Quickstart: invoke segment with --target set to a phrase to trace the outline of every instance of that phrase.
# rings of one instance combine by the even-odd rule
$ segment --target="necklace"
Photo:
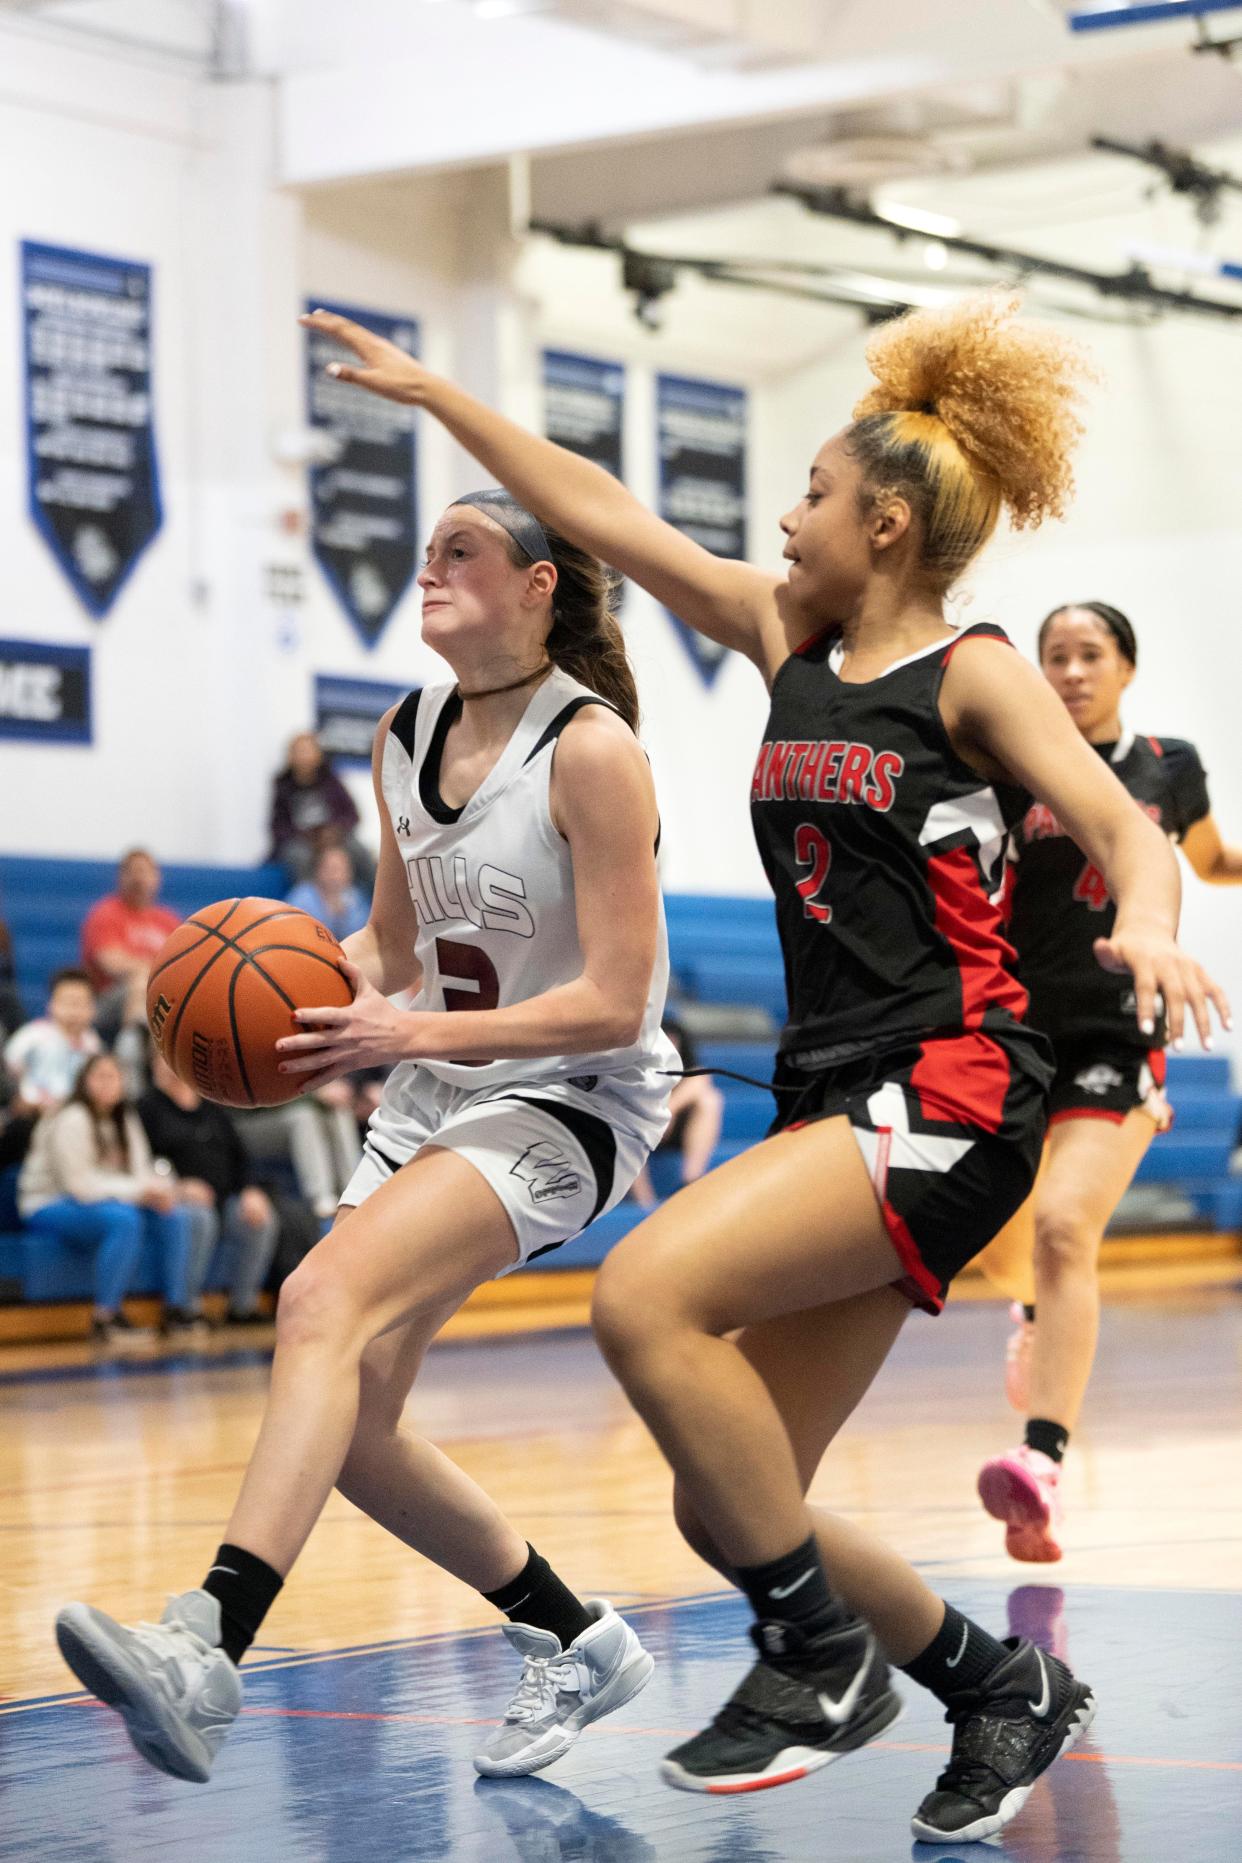
[[[473,700],[505,693],[529,685],[549,671],[553,663],[549,660],[543,663],[532,672],[510,683],[496,687],[467,692],[458,685],[458,693],[462,700]]]

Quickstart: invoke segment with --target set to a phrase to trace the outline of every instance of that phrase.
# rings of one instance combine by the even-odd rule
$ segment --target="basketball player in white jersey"
[[[626,1702],[647,1683],[653,1661],[606,1601],[581,1602],[475,1484],[431,1443],[400,1427],[404,1404],[429,1342],[475,1287],[568,1240],[624,1195],[664,1130],[674,1051],[660,1029],[669,965],[655,859],[659,826],[649,768],[635,736],[637,700],[602,566],[545,530],[505,492],[465,496],[440,518],[422,571],[423,633],[457,678],[413,693],[379,723],[372,762],[382,846],[369,925],[345,942],[356,997],[350,1009],[302,1012],[307,1032],[281,1042],[285,1067],[313,1086],[359,1067],[395,1064],[334,1227],[282,1287],[268,1407],[237,1505],[204,1585],[172,1599],[159,1625],[129,1628],[84,1603],[67,1606],[56,1620],[61,1651],[84,1685],[122,1714],[137,1751],[168,1774],[202,1782],[241,1703],[239,1664],[334,1487],[400,1539],[480,1592],[510,1619],[503,1629],[525,1661],[506,1719],[474,1758],[479,1772],[504,1776],[538,1771],[564,1753],[586,1724]],[[408,1011],[387,998],[416,990]]]

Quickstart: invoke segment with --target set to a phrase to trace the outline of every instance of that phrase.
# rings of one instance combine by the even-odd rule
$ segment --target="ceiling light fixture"
[[[874,207],[878,216],[893,226],[938,240],[958,237],[963,230],[960,222],[950,216],[897,203],[879,202]]]

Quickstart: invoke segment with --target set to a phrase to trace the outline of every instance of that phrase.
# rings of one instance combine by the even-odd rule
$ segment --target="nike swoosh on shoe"
[[[1037,1702],[1033,1700],[1028,1703],[1036,1719],[1045,1719],[1051,1704],[1051,1686],[1049,1672],[1042,1653],[1037,1650],[1036,1653],[1043,1685],[1041,1699]]]
[[[821,1690],[817,1692],[817,1699],[826,1719],[838,1726],[844,1725],[852,1713],[862,1690],[872,1659],[875,1639],[869,1635],[859,1668],[844,1694],[835,1702]]]

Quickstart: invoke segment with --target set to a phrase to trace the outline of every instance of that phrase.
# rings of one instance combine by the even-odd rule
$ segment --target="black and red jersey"
[[[1095,1032],[1132,1040],[1136,1047],[1149,1048],[1152,1041],[1138,1030],[1132,979],[1103,970],[1094,957],[1094,940],[1111,935],[1117,913],[1101,875],[1045,805],[1034,803],[1027,808],[1014,839],[1015,870],[1011,883],[1008,927],[1019,958],[1019,973],[1031,997],[1029,1020],[1055,1040]],[[1116,743],[1095,746],[1139,806],[1176,841],[1211,811],[1205,773],[1194,746],[1184,741],[1127,735]]]
[[[834,1067],[861,1053],[896,1049],[934,1034],[1020,1026],[1027,1005],[1000,913],[1008,835],[1021,819],[1026,797],[1018,787],[990,782],[957,757],[938,709],[940,689],[950,657],[964,638],[1008,638],[993,624],[979,624],[907,657],[865,684],[844,683],[838,675],[842,652],[836,631],[811,640],[784,662],[773,685],[770,716],[752,781],[752,819],[761,859],[774,892],[790,1009],[780,1051],[803,1067]]]

